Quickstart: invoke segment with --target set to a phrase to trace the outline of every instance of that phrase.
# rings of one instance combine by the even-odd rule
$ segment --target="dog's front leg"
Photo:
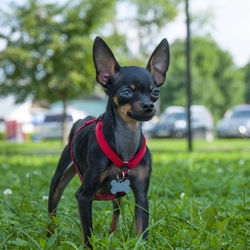
[[[148,203],[147,194],[149,183],[149,179],[139,180],[136,178],[137,179],[133,181],[133,183],[132,187],[135,198],[135,217],[136,233],[139,234],[143,234],[143,238],[146,239],[148,238],[148,232],[144,232],[148,226],[149,216],[149,208]]]
[[[139,234],[143,234],[143,238],[146,239],[148,238],[148,232],[145,232],[145,231],[148,226],[149,215],[148,212],[148,200],[145,194],[141,195],[139,195],[135,197],[135,215],[136,233]]]

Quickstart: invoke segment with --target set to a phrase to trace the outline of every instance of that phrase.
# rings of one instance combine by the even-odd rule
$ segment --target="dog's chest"
[[[117,154],[121,156],[121,158],[123,161],[127,161],[130,159],[135,155],[137,150],[139,146],[140,138],[140,131],[136,131],[130,132],[132,131],[127,131],[123,128],[118,127],[115,132],[115,142]]]

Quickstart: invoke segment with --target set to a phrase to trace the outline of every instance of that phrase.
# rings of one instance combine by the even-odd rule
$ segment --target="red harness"
[[[98,121],[98,122],[95,129],[96,135],[97,140],[100,147],[106,156],[120,169],[124,166],[128,169],[128,170],[133,168],[140,162],[144,155],[146,151],[146,141],[144,135],[143,138],[143,143],[142,147],[138,153],[132,158],[128,161],[124,161],[119,158],[118,156],[111,148],[108,144],[104,137],[102,128],[103,122],[101,119],[96,118],[94,119],[86,122],[77,130],[73,136],[71,143],[70,151],[72,160],[76,170],[82,183],[83,180],[73,156],[73,142],[75,137],[81,129],[82,129],[88,125]],[[96,194],[94,200],[112,200],[117,197],[117,195],[110,193],[106,194]],[[120,197],[126,194],[122,192],[121,192],[117,194]],[[124,171],[123,173],[127,178],[128,176],[128,171]]]

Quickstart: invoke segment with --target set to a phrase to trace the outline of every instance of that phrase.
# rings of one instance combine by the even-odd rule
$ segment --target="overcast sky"
[[[197,15],[201,15],[208,12],[213,14],[213,18],[210,19],[210,25],[206,28],[220,46],[222,48],[229,51],[232,55],[235,63],[239,66],[243,66],[250,61],[250,0],[190,0],[190,12]],[[185,28],[185,17],[184,13],[181,13],[176,20],[176,21],[169,25],[164,32],[164,37],[166,35],[170,43],[179,38],[184,38],[186,33]],[[9,2],[13,2],[10,0],[0,0],[0,8],[4,7]],[[130,37],[134,36],[130,29],[124,29],[126,30],[130,30]],[[13,0],[16,2],[23,2],[23,0]],[[0,41],[0,48],[4,46]],[[125,16],[128,12],[123,10]],[[59,2],[64,0],[56,0]]]
[[[212,36],[221,47],[226,50],[230,51],[234,58],[235,63],[239,66],[243,66],[250,61],[250,0],[190,0],[190,11],[195,14],[204,13],[207,11],[211,12],[213,16],[210,21],[211,21],[212,25],[209,30]],[[175,39],[175,37],[185,37],[185,25],[183,28],[183,21],[185,21],[185,15],[180,15],[174,23],[170,25],[170,31],[169,35],[171,39]]]

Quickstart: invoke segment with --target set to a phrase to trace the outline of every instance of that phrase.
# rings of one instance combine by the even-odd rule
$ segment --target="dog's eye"
[[[159,98],[160,94],[160,91],[158,89],[154,88],[153,88],[151,92],[151,96],[154,98]]]
[[[133,96],[133,93],[131,89],[124,89],[120,92],[120,96],[122,97],[129,98]]]

